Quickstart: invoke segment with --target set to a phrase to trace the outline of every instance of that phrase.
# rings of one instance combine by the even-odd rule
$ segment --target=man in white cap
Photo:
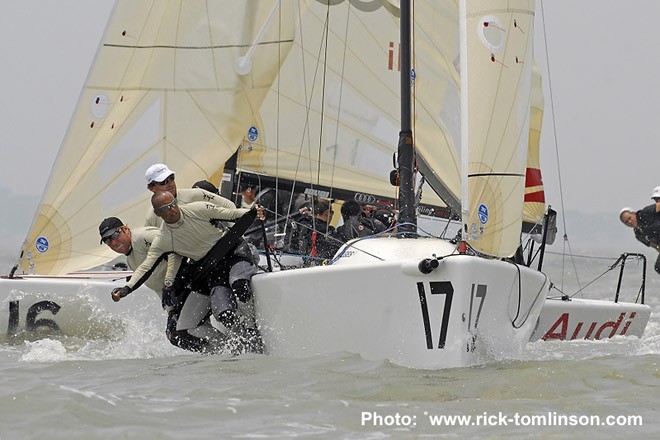
[[[653,199],[656,204],[657,205],[660,201],[660,186],[658,186],[654,188],[652,194],[651,199]]]
[[[194,202],[204,202],[228,209],[236,209],[236,205],[231,201],[215,193],[200,188],[180,189],[176,187],[175,174],[166,164],[158,163],[151,166],[146,170],[145,175],[147,182],[147,188],[153,193],[161,191],[167,191],[174,197],[178,206],[182,206]],[[232,272],[241,275],[232,278],[233,282],[231,287],[237,295],[251,297],[250,279],[257,271],[258,254],[256,248],[251,248],[245,240],[241,240],[232,252],[246,260],[252,260],[249,266],[242,260]],[[150,208],[145,221],[145,226],[154,226],[160,228],[163,224],[163,220]],[[231,226],[231,222],[225,222],[217,220],[212,224],[224,232]]]
[[[166,164],[158,163],[151,166],[146,170],[145,175],[147,183],[147,189],[153,193],[160,191],[168,191],[176,198],[179,205],[201,201],[211,203],[226,208],[232,209],[237,208],[235,204],[229,200],[215,193],[207,191],[201,188],[178,189],[175,180],[175,172],[170,169]],[[145,222],[145,226],[151,226],[160,227],[163,221],[154,213],[152,208],[148,210]]]
[[[656,212],[656,205],[654,204],[637,211],[632,208],[626,207],[621,210],[619,216],[621,222],[628,227],[633,228],[634,234],[636,239],[646,246],[650,247],[660,252],[660,212]],[[656,272],[660,273],[660,253],[655,263],[655,268]]]

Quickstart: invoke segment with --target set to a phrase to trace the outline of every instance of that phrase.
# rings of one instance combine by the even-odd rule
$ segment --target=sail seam
[[[202,50],[214,49],[237,48],[251,47],[251,44],[216,45],[198,46],[189,46],[167,45],[134,45],[112,44],[104,44],[104,47],[122,48],[131,49],[179,49]],[[264,45],[288,43],[292,43],[294,39],[262,42],[258,45]]]
[[[471,177],[494,176],[500,176],[521,177],[525,177],[525,174],[519,173],[477,173],[473,174],[468,174],[468,178]]]

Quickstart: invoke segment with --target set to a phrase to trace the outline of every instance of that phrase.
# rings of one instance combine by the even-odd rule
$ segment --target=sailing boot
[[[252,292],[250,284],[250,279],[258,270],[257,266],[247,261],[239,261],[231,267],[229,274],[229,283],[238,300],[244,303],[248,301],[252,298]]]
[[[232,282],[231,288],[233,292],[238,300],[244,303],[248,301],[252,298],[252,292],[249,280],[245,279],[240,279]]]
[[[177,330],[178,313],[169,311],[166,329],[166,335],[169,342],[173,345],[183,349],[195,352],[205,353],[210,350],[209,340],[197,337],[192,335],[186,330]]]

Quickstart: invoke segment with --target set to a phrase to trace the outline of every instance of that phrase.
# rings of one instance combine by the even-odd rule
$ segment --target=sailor
[[[258,187],[256,183],[246,179],[244,179],[238,183],[237,188],[236,195],[241,196],[240,200],[237,200],[237,206],[248,209],[252,208],[257,202]],[[251,228],[252,232],[246,235],[245,239],[253,245],[259,248],[263,248],[263,235],[262,231],[257,229],[258,223],[255,222]],[[273,215],[268,212],[268,207],[266,207],[265,213],[267,221],[272,219]]]
[[[313,206],[314,216],[308,215],[297,222],[296,227],[292,229],[290,241],[290,251],[304,256],[304,266],[311,266],[324,264],[326,260],[331,259],[342,245],[342,241],[337,238],[336,232],[334,227],[330,225],[334,213],[330,200],[317,199]]]
[[[242,177],[237,185],[236,195],[241,197],[237,201],[237,205],[243,208],[249,208],[258,203],[259,205],[263,207],[266,221],[266,232],[269,241],[274,240],[275,234],[284,232],[286,222],[292,220],[290,216],[299,217],[298,212],[299,208],[305,203],[305,199],[304,195],[293,195],[290,191],[271,188],[260,189],[258,181],[250,177]],[[251,229],[253,231],[245,238],[251,243],[258,247],[263,248],[263,231],[255,227],[259,224],[255,224]]]
[[[159,228],[151,227],[144,227],[132,229],[127,226],[118,217],[110,217],[103,220],[99,226],[100,240],[115,252],[125,255],[128,267],[134,271],[146,258],[151,245],[159,232]],[[182,261],[178,256],[172,255],[160,261],[145,282],[148,287],[158,294],[164,309],[168,310],[168,321],[166,329],[167,338],[172,344],[186,350],[202,352],[207,351],[208,343],[206,339],[196,337],[185,331],[176,331],[175,326],[176,320],[180,311],[180,307],[170,307],[162,299],[170,296],[174,278],[166,278],[166,272],[176,274]]]
[[[340,240],[346,242],[352,239],[373,235],[382,232],[386,229],[385,225],[378,219],[364,217],[360,204],[354,200],[346,200],[342,206],[341,213],[343,220],[343,224],[337,228],[337,234]]]
[[[117,301],[126,296],[147,278],[148,272],[162,255],[173,252],[192,261],[189,273],[183,282],[189,285],[192,292],[182,308],[177,330],[185,330],[198,326],[206,316],[206,309],[200,315],[195,315],[199,302],[191,301],[190,297],[202,295],[209,298],[208,304],[215,319],[225,326],[230,333],[247,342],[249,349],[256,351],[261,351],[261,342],[257,330],[239,316],[237,302],[246,303],[253,300],[234,291],[229,287],[236,278],[243,276],[235,270],[243,263],[243,267],[249,267],[253,262],[232,252],[242,232],[233,240],[232,229],[227,233],[213,226],[212,221],[236,221],[245,216],[244,224],[251,224],[255,216],[263,217],[263,209],[259,207],[252,210],[232,208],[224,208],[210,203],[194,202],[180,206],[169,191],[159,191],[154,193],[151,200],[154,211],[164,222],[145,259],[135,271],[133,276],[126,286],[112,290],[112,298]],[[185,318],[191,321],[183,326],[180,321]],[[173,274],[167,273],[165,279],[170,279]],[[178,293],[177,285],[173,293]],[[198,316],[197,320],[190,317]]]
[[[397,213],[391,209],[387,208],[378,209],[373,215],[373,218],[380,221],[384,225],[386,229],[392,228],[396,225],[397,221]],[[390,232],[396,232],[395,230]]]
[[[179,205],[200,201],[214,204],[231,209],[236,208],[236,205],[228,199],[222,197],[215,192],[208,191],[203,187],[195,187],[188,189],[178,189],[175,180],[175,172],[168,168],[166,164],[158,163],[151,166],[146,170],[145,175],[147,183],[147,189],[153,193],[160,191],[169,191],[176,198]],[[145,226],[151,226],[160,227],[163,221],[154,213],[152,209],[148,210],[145,221]]]
[[[208,181],[201,181],[196,183],[194,188],[188,189],[179,189],[176,184],[175,173],[166,164],[156,163],[148,168],[145,173],[145,178],[147,182],[147,189],[153,193],[160,191],[168,191],[176,200],[178,207],[193,202],[205,202],[229,209],[235,209],[236,205],[231,201],[217,194],[217,188]],[[232,287],[237,295],[250,298],[252,294],[250,283],[250,279],[258,270],[259,255],[257,249],[241,238],[232,252],[243,258],[237,261],[237,267],[232,269],[232,273],[241,276],[232,276]],[[145,221],[145,226],[161,227],[164,221],[150,208]],[[227,230],[233,223],[214,220],[213,224],[223,232]],[[247,266],[244,260],[252,261]],[[216,190],[209,192],[208,188]]]
[[[250,208],[256,203],[257,199],[258,192],[259,192],[257,183],[247,179],[242,179],[237,186],[236,195],[241,196],[240,203],[237,203],[237,205],[243,208]]]
[[[656,204],[660,203],[660,186],[654,188],[652,194],[651,198]],[[660,209],[656,209],[659,211],[660,211]]]
[[[632,208],[626,207],[621,210],[619,216],[621,222],[627,226],[633,229],[635,238],[643,244],[656,250],[660,253],[660,211],[658,212],[656,204],[651,204],[640,210],[636,211]],[[655,263],[655,268],[656,272],[660,273],[660,254]]]

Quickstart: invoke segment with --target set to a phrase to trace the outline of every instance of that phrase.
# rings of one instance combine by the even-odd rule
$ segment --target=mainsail
[[[50,177],[22,251],[19,268],[26,273],[57,274],[92,267],[112,259],[112,251],[98,243],[98,225],[104,217],[115,215],[131,226],[142,226],[149,205],[144,172],[153,163],[166,162],[175,170],[181,188],[214,174],[235,151],[245,133],[244,124],[256,124],[255,115],[294,39],[292,1],[202,1],[196,0],[144,1],[120,0],[116,4]],[[246,76],[234,73],[235,61],[246,54],[252,46],[252,68]]]
[[[238,159],[239,169],[313,185],[352,190],[358,193],[396,198],[396,188],[389,183],[389,172],[393,167],[393,155],[396,150],[400,117],[399,9],[396,1],[352,1],[326,2],[308,0],[300,2],[296,17],[298,31],[292,48],[260,111],[260,124],[251,128],[254,137],[244,144]],[[415,3],[415,78],[412,84],[416,99],[414,119],[417,149],[434,170],[442,170],[442,183],[452,194],[460,194],[460,170],[457,149],[460,133],[458,74],[456,68],[458,57],[458,8],[453,0]],[[431,189],[423,192],[422,203],[446,206]]]
[[[522,222],[526,161],[529,137],[529,118],[532,69],[532,42],[534,15],[534,0],[461,1],[462,29],[461,86],[464,118],[462,142],[466,178],[462,195],[464,238],[477,251],[493,256],[506,257],[512,256],[519,245]]]

